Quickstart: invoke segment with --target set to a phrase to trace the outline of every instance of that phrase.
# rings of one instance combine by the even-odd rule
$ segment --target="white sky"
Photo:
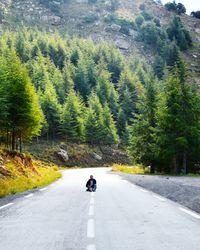
[[[193,11],[195,11],[200,10],[200,0],[176,0],[176,4],[177,3],[181,2],[186,7],[187,13],[188,14],[189,14]],[[167,3],[168,2],[174,2],[171,0],[161,0],[163,4]]]

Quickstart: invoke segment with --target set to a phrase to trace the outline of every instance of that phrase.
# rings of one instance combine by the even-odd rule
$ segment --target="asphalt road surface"
[[[155,194],[134,185],[123,179],[119,176],[111,173],[109,169],[101,168],[96,169],[91,169],[71,170],[63,172],[63,178],[51,185],[46,187],[11,200],[5,199],[1,200],[0,207],[0,250],[77,250],[81,249],[94,250],[96,249],[101,250],[200,250],[200,215],[193,212],[177,204]],[[97,191],[94,193],[86,192],[85,184],[91,173],[97,180]]]

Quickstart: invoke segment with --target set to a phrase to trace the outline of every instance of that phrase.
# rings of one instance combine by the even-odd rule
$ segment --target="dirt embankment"
[[[130,164],[130,159],[129,159],[125,150],[116,146],[95,145],[85,144],[72,143],[52,142],[48,142],[42,141],[39,143],[33,142],[26,146],[26,150],[32,154],[34,158],[49,162],[52,162],[58,165],[65,167],[96,167],[109,166],[114,163],[123,164]]]
[[[165,197],[179,203],[184,206],[185,206],[199,213],[200,213],[200,178],[188,177],[182,177],[160,176],[154,176],[140,175],[136,175],[121,173],[117,173],[119,174],[126,179],[133,183]]]
[[[26,176],[27,176],[31,173],[32,174],[40,175],[33,163],[31,157],[21,153],[13,151],[2,150],[2,151],[0,154],[0,179],[10,178],[14,178],[21,175]]]

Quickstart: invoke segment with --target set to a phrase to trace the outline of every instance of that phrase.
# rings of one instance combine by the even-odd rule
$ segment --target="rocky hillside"
[[[113,41],[120,50],[122,50],[125,55],[139,55],[144,57],[151,63],[153,55],[149,52],[143,50],[143,44],[137,40],[137,32],[134,28],[133,23],[137,16],[147,10],[154,18],[158,19],[162,27],[166,27],[175,14],[166,10],[162,5],[152,0],[67,0],[46,1],[36,0],[3,0],[0,6],[1,12],[1,29],[8,27],[16,27],[16,24],[29,26],[31,25],[53,32],[58,29],[63,33],[89,38],[95,41]],[[200,45],[200,20],[183,14],[181,18],[186,27],[192,35],[194,47],[185,53],[191,69],[195,74],[199,83]]]
[[[95,167],[110,166],[114,163],[121,164],[131,164],[130,159],[129,159],[125,150],[114,145],[112,146],[105,146],[85,144],[69,143],[61,143],[57,142],[47,143],[46,141],[42,141],[39,143],[32,142],[32,143],[26,145],[26,150],[32,154],[35,159],[41,160],[47,162],[52,162],[63,167]]]

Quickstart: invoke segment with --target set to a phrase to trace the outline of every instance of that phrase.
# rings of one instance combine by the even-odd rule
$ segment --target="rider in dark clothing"
[[[86,184],[87,190],[85,191],[91,191],[89,192],[93,191],[96,191],[96,183],[97,183],[95,179],[94,179],[92,175],[91,175],[89,180],[88,180]]]

